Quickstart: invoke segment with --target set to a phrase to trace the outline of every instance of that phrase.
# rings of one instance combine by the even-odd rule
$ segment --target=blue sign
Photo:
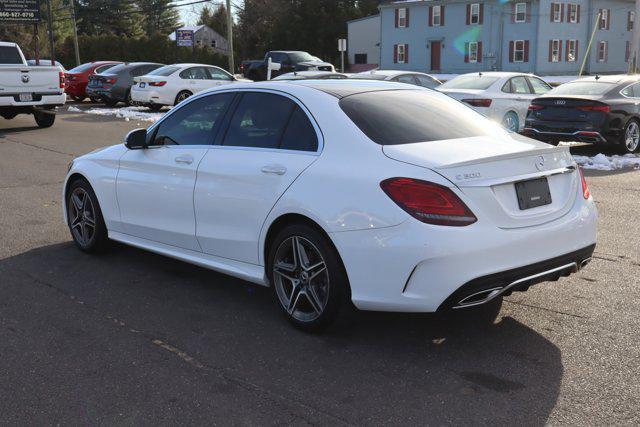
[[[177,31],[176,29],[176,38],[177,46],[185,46],[190,47],[194,45],[194,31],[190,30],[182,30],[178,29]]]

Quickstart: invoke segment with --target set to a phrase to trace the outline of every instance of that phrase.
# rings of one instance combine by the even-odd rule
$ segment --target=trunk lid
[[[486,90],[470,89],[442,89],[438,88],[438,91],[443,93],[457,100],[467,99],[471,99],[481,97]]]
[[[584,96],[578,97],[564,96],[562,97],[543,97],[534,99],[531,104],[528,114],[534,119],[552,122],[588,122],[596,124],[601,123],[608,113],[609,105],[599,100],[601,97],[588,97]]]
[[[39,66],[35,67],[23,66],[0,66],[0,88],[5,89],[0,92],[11,93],[26,93],[61,92],[60,85],[60,71],[57,67],[51,66]]]
[[[579,174],[575,162],[566,147],[555,147],[516,135],[499,139],[489,139],[485,137],[477,137],[399,145],[388,145],[383,147],[384,154],[392,159],[430,169],[446,178],[454,184],[467,196],[471,210],[478,213],[478,217],[489,219],[499,227],[507,229],[533,226],[557,219],[567,213],[574,204],[580,182]],[[552,199],[550,204],[522,210],[519,205],[516,189],[516,183],[546,177]]]

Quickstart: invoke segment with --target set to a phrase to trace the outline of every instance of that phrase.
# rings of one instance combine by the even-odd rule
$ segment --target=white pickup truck
[[[12,119],[19,114],[33,114],[36,122],[42,128],[52,126],[55,120],[55,108],[64,105],[66,98],[64,90],[64,73],[56,66],[28,66],[22,51],[16,43],[0,42],[0,116],[7,120]]]

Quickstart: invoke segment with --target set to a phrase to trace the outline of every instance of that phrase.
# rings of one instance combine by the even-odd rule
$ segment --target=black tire
[[[17,113],[6,113],[2,114],[2,117],[7,120],[10,120],[16,117],[17,115]]]
[[[88,253],[95,253],[100,252],[106,249],[109,243],[107,230],[97,198],[91,186],[85,179],[79,178],[72,182],[66,193],[67,223],[73,240],[77,247],[81,250]],[[89,205],[82,208],[84,224],[78,226],[73,225],[77,218],[77,209],[72,198],[80,194],[86,194],[90,202],[91,216],[94,226],[94,230],[90,237],[83,241],[78,234],[83,232],[79,230],[83,228],[89,229],[88,223],[90,218],[87,214],[89,210]]]
[[[40,128],[46,128],[50,127],[54,124],[56,116],[55,113],[52,113],[37,111],[33,113],[35,120],[37,124]]]
[[[622,133],[620,137],[619,143],[617,145],[617,151],[621,154],[632,154],[637,153],[640,149],[640,142],[638,132],[640,132],[640,123],[635,119],[631,119],[626,124]],[[627,134],[633,130],[635,133],[636,137],[632,143],[630,148],[627,144]],[[635,147],[632,146],[635,144]]]
[[[131,97],[131,93],[130,90],[128,90],[125,95],[125,102],[124,100],[125,106],[130,106],[134,105],[134,103]]]
[[[285,316],[295,327],[308,332],[319,332],[323,330],[336,320],[340,311],[350,300],[349,284],[346,272],[336,249],[325,235],[313,227],[303,224],[292,224],[282,229],[270,243],[267,259],[267,274],[271,284],[275,301]],[[309,271],[306,277],[312,276],[310,280],[304,279],[300,285],[304,292],[299,293],[307,298],[300,300],[300,305],[293,303],[293,313],[285,307],[285,303],[279,293],[283,291],[282,283],[292,283],[278,274],[280,282],[276,282],[274,267],[277,256],[287,250],[285,246],[295,238],[303,240],[306,245],[310,243],[312,248],[317,250],[327,270],[321,269],[322,273],[315,276],[321,282],[314,285],[316,301],[325,300],[324,307],[320,310],[313,310],[310,297],[306,297],[307,292],[304,287],[310,288],[313,277],[313,271]],[[301,320],[305,304],[315,317]],[[294,300],[293,286],[291,286],[290,300]],[[300,278],[303,272],[298,272],[295,277]],[[313,253],[307,252],[310,259]],[[322,298],[317,296],[321,294]]]
[[[103,101],[106,106],[111,108],[116,106],[118,103],[118,101],[117,100],[109,99],[104,99],[104,101]]]
[[[150,104],[146,106],[148,109],[154,112],[157,112],[161,110],[163,106],[164,105],[156,104]]]
[[[174,102],[174,106],[178,105],[181,102],[185,100],[189,97],[193,95],[192,94],[190,91],[185,91],[187,90],[183,91],[182,91],[177,94]]]
[[[79,102],[83,102],[86,98],[87,97],[81,96],[71,96],[74,101]]]
[[[93,103],[99,103],[101,101],[99,97],[90,97],[90,101]]]

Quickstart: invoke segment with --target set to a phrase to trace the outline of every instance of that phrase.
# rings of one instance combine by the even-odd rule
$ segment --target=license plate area
[[[33,100],[33,95],[30,93],[20,93],[19,96],[19,101],[22,102],[32,102]]]
[[[546,177],[539,178],[515,183],[515,188],[520,210],[525,210],[546,205],[553,203],[552,202],[548,181]]]

